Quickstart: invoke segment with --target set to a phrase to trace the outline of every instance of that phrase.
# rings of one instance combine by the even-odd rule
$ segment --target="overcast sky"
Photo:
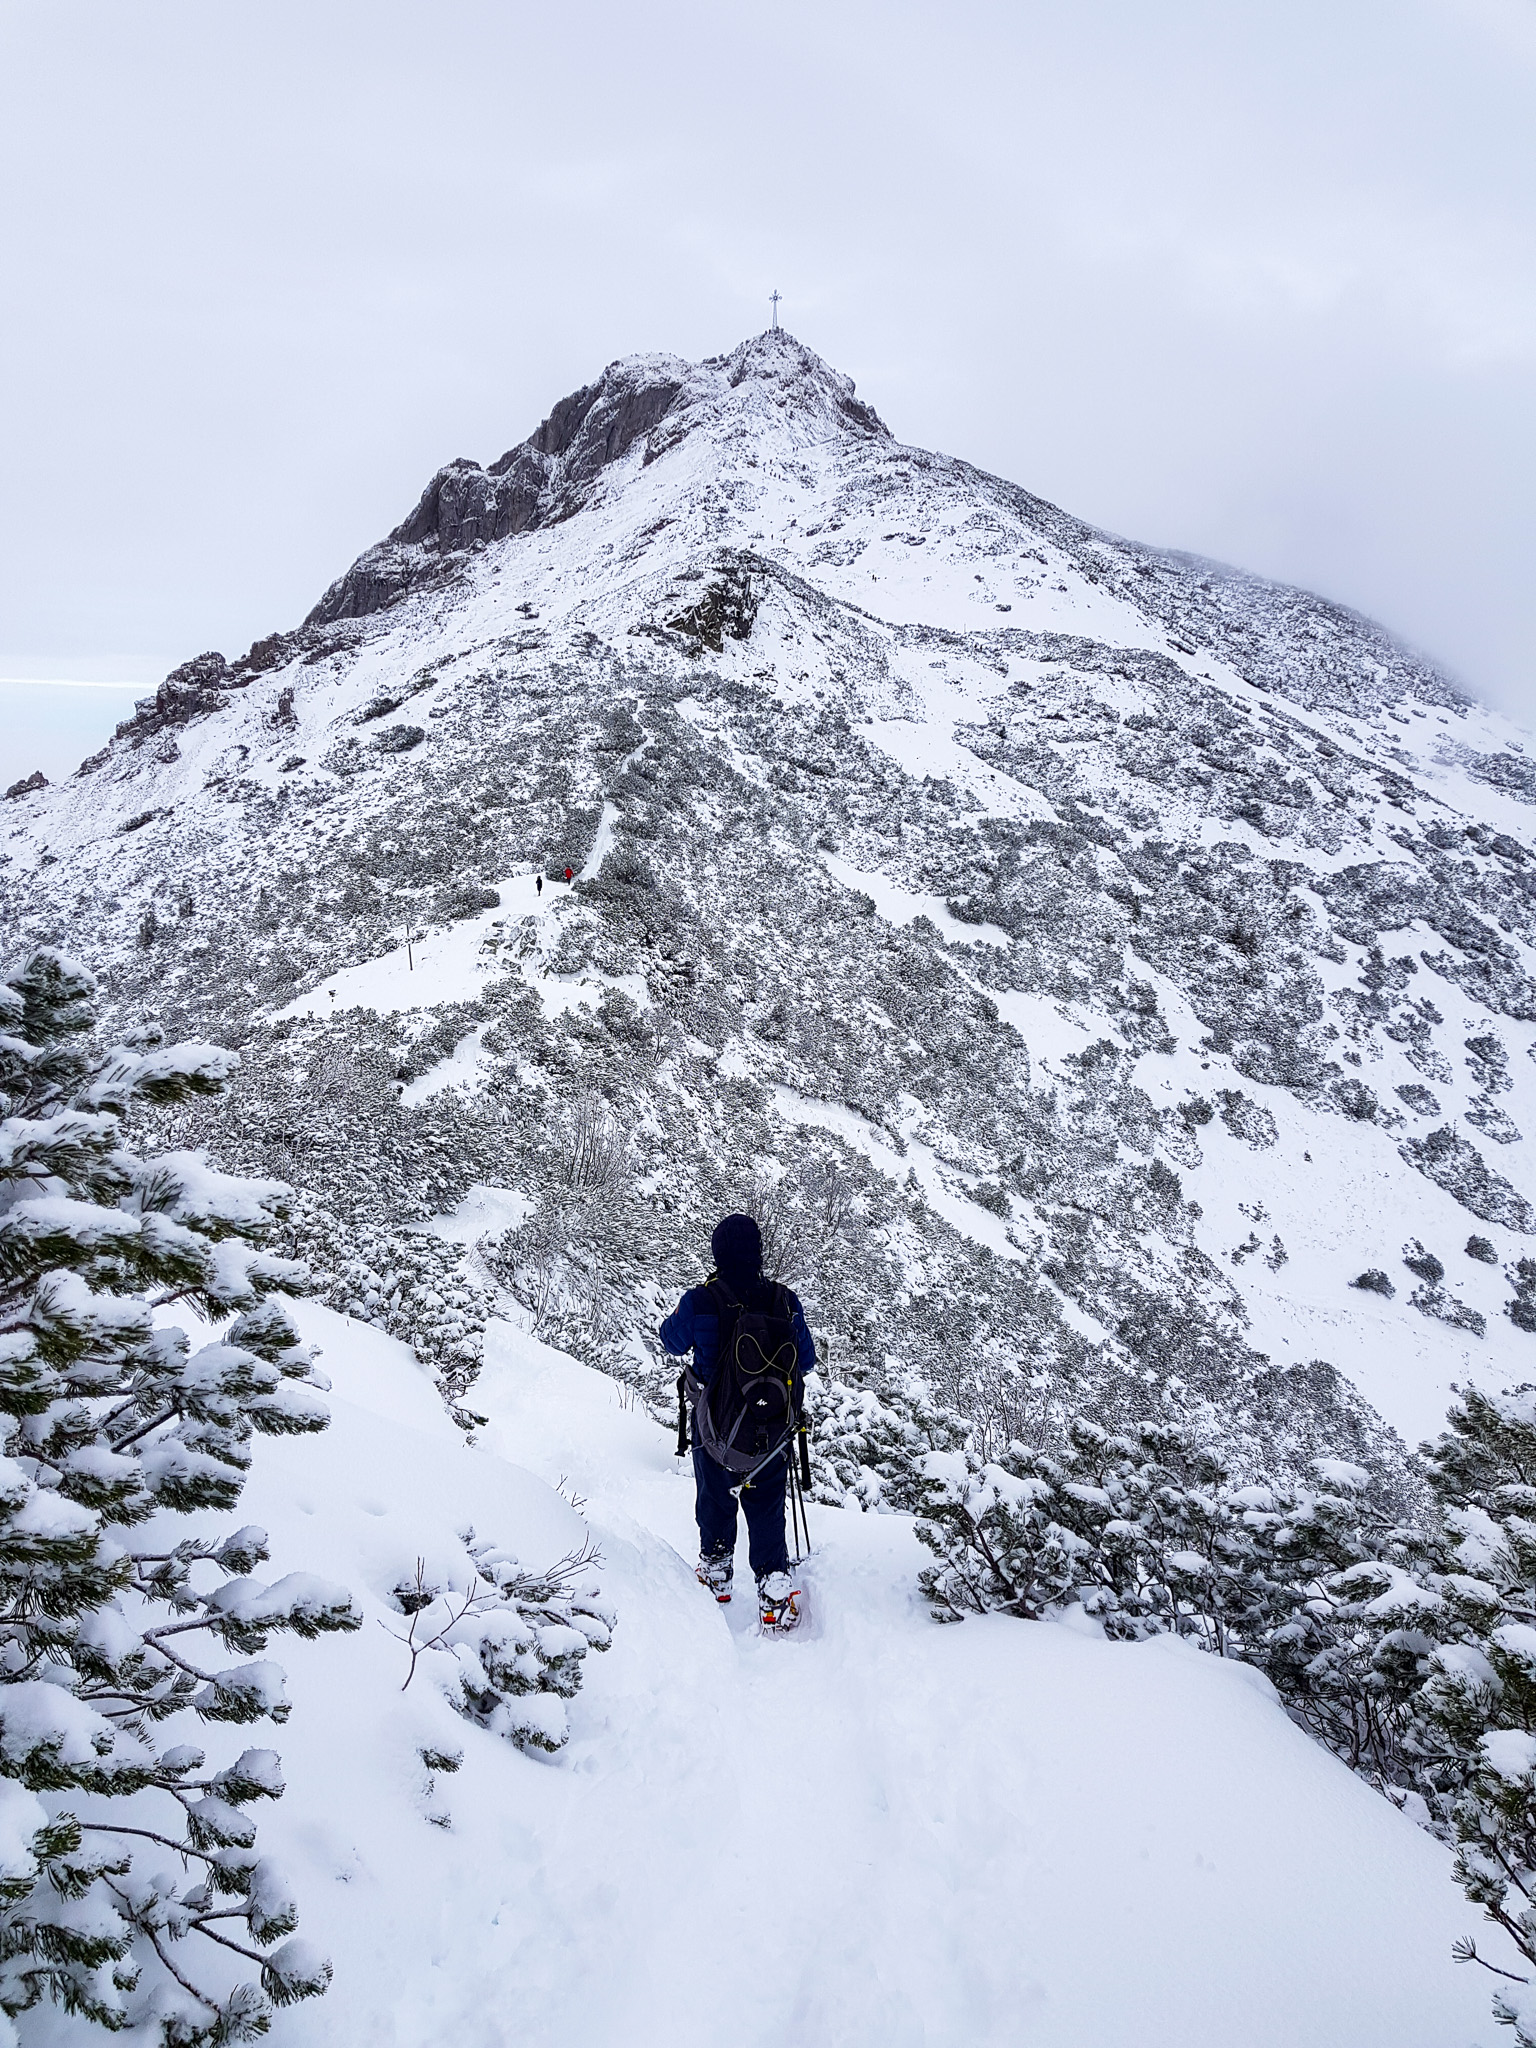
[[[638,350],[715,354],[765,325],[773,285],[792,331],[849,374],[901,437],[968,457],[1109,528],[1295,580],[1362,607],[1446,662],[1477,693],[1536,725],[1536,0],[941,0],[941,4],[454,0],[262,0],[261,6],[0,0],[0,677],[155,678],[177,660],[294,623],[353,556],[402,517],[435,467],[459,453],[492,460],[612,357]]]

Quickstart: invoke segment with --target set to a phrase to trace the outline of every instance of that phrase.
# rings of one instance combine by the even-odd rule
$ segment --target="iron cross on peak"
[[[772,310],[772,331],[779,332],[778,307],[781,299],[781,295],[775,288],[770,295],[770,302]]]

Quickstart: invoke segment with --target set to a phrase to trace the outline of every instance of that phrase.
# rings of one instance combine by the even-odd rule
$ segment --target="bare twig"
[[[1460,1963],[1471,1961],[1496,1974],[1518,1983],[1528,1983],[1529,1979],[1503,1969],[1489,1962],[1478,1953],[1475,1941],[1471,1937],[1463,1936],[1453,1942],[1451,1951],[1453,1961]]]
[[[600,1568],[604,1562],[603,1553],[593,1537],[588,1536],[578,1549],[568,1553],[545,1570],[536,1572],[520,1571],[500,1588],[504,1597],[522,1597],[537,1600],[543,1589],[563,1590],[575,1579],[589,1570]]]
[[[472,1576],[470,1586],[456,1611],[450,1596],[448,1618],[429,1637],[416,1641],[416,1630],[423,1614],[435,1604],[439,1596],[429,1593],[425,1581],[424,1559],[418,1558],[416,1565],[415,1588],[421,1598],[411,1615],[409,1632],[402,1634],[380,1619],[379,1626],[406,1647],[410,1655],[409,1669],[401,1688],[402,1692],[411,1684],[420,1655],[430,1649],[440,1647],[449,1631],[472,1612],[482,1611],[497,1600],[497,1588],[482,1581],[477,1571]]]
[[[82,1831],[102,1832],[114,1835],[131,1835],[151,1840],[176,1852],[184,1858],[195,1857],[210,1865],[217,1860],[213,1854],[198,1849],[185,1840],[179,1841],[153,1830],[119,1824],[79,1822]]]

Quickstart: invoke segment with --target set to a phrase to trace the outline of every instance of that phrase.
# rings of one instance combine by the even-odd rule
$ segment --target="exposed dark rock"
[[[759,336],[726,356],[695,366],[670,357],[640,357],[611,364],[599,379],[562,399],[532,435],[488,466],[460,457],[437,471],[409,516],[378,546],[368,551],[327,591],[305,622],[307,627],[370,615],[441,572],[451,559],[478,545],[557,523],[581,509],[604,472],[645,436],[645,463],[686,436],[721,377],[732,387],[753,376],[787,409],[814,409],[861,434],[885,436],[888,432],[873,409],[854,397],[854,386],[788,335]]]
[[[255,641],[245,655],[231,665],[231,677],[261,674],[282,666],[305,648],[305,636],[299,631],[273,633]]]
[[[717,653],[722,652],[725,636],[740,641],[749,638],[759,605],[747,564],[737,557],[727,557],[710,573],[694,601],[664,622],[673,629],[691,637]]]
[[[48,779],[40,769],[10,785],[5,792],[5,799],[18,798],[48,786]]]
[[[679,392],[681,379],[659,368],[653,376],[635,376],[628,365],[615,365],[601,379],[563,399],[534,433],[487,468],[468,458],[457,458],[436,473],[410,515],[376,548],[368,551],[325,595],[310,614],[306,625],[366,616],[394,601],[440,567],[442,558],[567,517],[580,506],[595,479],[663,418]]]
[[[134,717],[117,725],[115,736],[138,748],[150,737],[227,706],[230,691],[244,687],[248,678],[232,671],[220,652],[207,652],[181,665],[169,674],[152,697],[137,702]]]

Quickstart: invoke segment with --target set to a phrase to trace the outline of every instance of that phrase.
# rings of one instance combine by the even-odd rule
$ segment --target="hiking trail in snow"
[[[495,1325],[473,1401],[489,1425],[467,1446],[404,1346],[309,1302],[298,1312],[335,1382],[333,1428],[323,1438],[262,1442],[246,1503],[273,1531],[274,1570],[323,1549],[371,1614],[362,1636],[295,1647],[286,1658],[297,1706],[280,1739],[291,1792],[262,1828],[298,1883],[306,1932],[336,1959],[332,1993],[281,2018],[281,2041],[377,2048],[500,2048],[506,2041],[862,2048],[1004,2043],[1056,2048],[1457,2047],[1490,2037],[1485,1986],[1449,1961],[1458,1932],[1500,1953],[1450,1880],[1448,1854],[1288,1722],[1261,1677],[1167,1639],[1125,1647],[1069,1625],[988,1618],[935,1627],[915,1590],[922,1553],[907,1518],[812,1507],[808,1622],[787,1641],[758,1636],[743,1543],[738,1574],[748,1596],[722,1609],[695,1583],[691,1478],[624,1388],[505,1324]],[[567,1749],[553,1761],[527,1757],[448,1711],[427,1658],[409,1691],[383,1591],[466,1520],[531,1563],[551,1561],[581,1528],[561,1482],[604,1550],[603,1589],[619,1614],[612,1651],[589,1658]],[[417,1747],[462,1747],[463,1770],[424,1787]]]

